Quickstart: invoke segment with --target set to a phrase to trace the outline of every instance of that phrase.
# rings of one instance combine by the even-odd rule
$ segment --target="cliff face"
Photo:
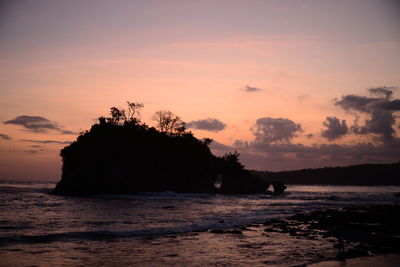
[[[208,142],[199,140],[190,133],[168,134],[149,127],[136,121],[126,122],[122,125],[103,121],[98,124],[93,125],[90,130],[80,135],[76,141],[61,150],[61,155],[63,163],[61,180],[52,193],[64,195],[99,194],[125,194],[129,193],[167,191],[212,193],[217,192],[232,194],[237,193],[263,193],[268,185],[246,170],[238,161],[238,154],[229,154],[223,157],[217,157],[212,154],[208,146]],[[216,178],[220,173],[224,179],[221,186],[218,190],[214,185]]]

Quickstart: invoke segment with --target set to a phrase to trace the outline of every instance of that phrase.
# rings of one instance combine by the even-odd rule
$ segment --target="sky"
[[[212,151],[217,155],[238,150],[242,164],[249,169],[276,171],[370,163],[388,163],[400,161],[400,2],[393,0],[295,0],[258,1],[254,0],[170,1],[39,0],[33,1],[8,0],[0,2],[0,153],[0,180],[60,180],[62,164],[59,151],[77,138],[80,132],[90,129],[98,117],[108,114],[111,106],[126,108],[126,101],[144,103],[141,120],[151,126],[156,124],[151,118],[157,110],[169,110],[181,117],[197,138],[213,138]]]

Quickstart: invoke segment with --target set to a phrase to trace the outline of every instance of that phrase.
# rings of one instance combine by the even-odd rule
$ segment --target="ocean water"
[[[393,203],[400,201],[394,197],[394,192],[400,192],[400,186],[289,186],[287,192],[281,196],[253,195],[183,194],[173,192],[145,193],[137,195],[111,195],[68,197],[49,195],[56,183],[11,183],[1,182],[0,187],[0,266],[198,266],[234,266],[253,265],[294,266],[311,262],[316,257],[327,257],[332,244],[324,240],[306,241],[292,238],[278,233],[269,235],[261,234],[257,228],[242,235],[214,234],[209,230],[238,227],[254,223],[261,223],[269,219],[285,217],[297,213],[328,208]]]

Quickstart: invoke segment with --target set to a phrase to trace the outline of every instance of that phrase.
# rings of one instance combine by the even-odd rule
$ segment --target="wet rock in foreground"
[[[330,209],[323,211],[316,211],[305,214],[298,214],[282,220],[273,220],[265,222],[264,225],[269,226],[263,230],[266,232],[276,232],[287,233],[291,235],[311,239],[320,236],[335,243],[338,238],[342,238],[345,243],[345,249],[344,253],[339,253],[337,257],[350,258],[365,256],[372,254],[377,254],[400,253],[400,205],[377,205],[368,207],[350,207],[338,209]]]

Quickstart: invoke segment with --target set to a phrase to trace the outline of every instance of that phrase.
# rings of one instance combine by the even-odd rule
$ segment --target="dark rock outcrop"
[[[287,186],[283,183],[279,181],[273,181],[272,183],[273,191],[269,190],[266,191],[266,194],[269,195],[280,195],[284,193],[284,192],[287,188]]]
[[[238,160],[239,154],[235,152],[221,157],[214,156],[208,146],[211,140],[200,140],[194,137],[191,132],[170,133],[162,132],[146,125],[135,119],[120,124],[111,119],[101,118],[98,124],[93,125],[90,130],[80,134],[76,141],[62,149],[60,154],[63,162],[61,180],[53,191],[54,194],[65,195],[100,194],[129,194],[141,192],[158,192],[163,191],[234,194],[265,193],[268,183],[262,181],[256,176],[245,170]],[[218,188],[214,185],[218,176],[223,179]]]
[[[287,186],[285,186],[282,182],[278,181],[273,181],[272,184],[275,196],[276,195],[283,194],[284,192],[287,188]]]
[[[292,236],[303,237],[308,239],[312,239],[316,236],[321,236],[327,240],[334,242],[334,247],[339,247],[337,241],[340,239],[344,240],[344,250],[337,255],[344,258],[349,258],[365,256],[371,253],[375,254],[400,253],[400,228],[398,227],[400,223],[400,205],[376,205],[368,207],[347,207],[339,209],[330,209],[322,211],[315,211],[308,213],[295,215],[285,219],[277,219],[268,221],[263,224],[268,227],[263,230],[266,232],[274,232],[287,233]]]

